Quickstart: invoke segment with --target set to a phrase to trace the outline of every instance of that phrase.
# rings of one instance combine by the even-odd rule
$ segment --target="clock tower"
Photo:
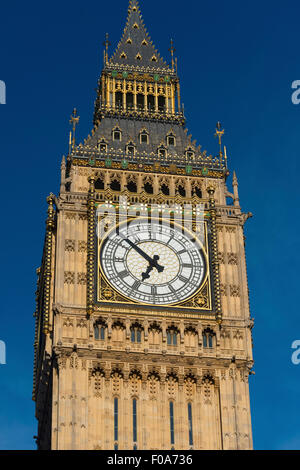
[[[220,146],[218,155],[210,155],[199,146],[186,129],[174,48],[171,42],[171,65],[166,63],[155,48],[143,22],[138,1],[130,0],[127,22],[121,39],[113,56],[108,55],[109,40],[105,40],[104,67],[99,79],[94,114],[94,126],[88,138],[77,146],[75,132],[79,119],[76,109],[71,117],[72,130],[68,156],[62,160],[60,195],[49,195],[44,249],[41,266],[37,271],[35,351],[33,396],[38,424],[38,449],[69,450],[123,450],[252,449],[252,436],[248,379],[253,365],[251,331],[254,323],[250,317],[245,254],[244,224],[251,215],[241,212],[237,178],[233,172],[232,191],[227,188],[229,174],[226,149],[222,145],[223,130],[219,122],[216,131]]]

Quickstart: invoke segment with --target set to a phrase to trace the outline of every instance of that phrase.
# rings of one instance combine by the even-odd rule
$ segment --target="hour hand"
[[[144,282],[145,280],[150,278],[150,274],[153,270],[153,266],[149,265],[147,269],[146,273],[142,273],[142,278]]]

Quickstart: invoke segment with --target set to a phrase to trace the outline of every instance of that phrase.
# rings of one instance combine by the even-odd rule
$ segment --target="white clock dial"
[[[177,304],[190,297],[198,291],[204,280],[206,273],[206,262],[200,244],[195,240],[191,240],[179,227],[146,220],[142,219],[137,219],[127,224],[120,225],[117,230],[113,230],[102,243],[99,253],[101,270],[112,287],[123,295],[139,303],[155,305],[168,305]]]

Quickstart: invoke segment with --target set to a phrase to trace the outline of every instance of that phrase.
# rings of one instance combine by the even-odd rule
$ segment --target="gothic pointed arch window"
[[[176,193],[180,195],[182,197],[186,197],[186,193],[185,182],[182,180],[178,180],[176,184]]]
[[[134,97],[132,92],[127,92],[126,95],[126,108],[130,110],[131,109],[133,109],[134,103]]]
[[[161,145],[158,149],[158,156],[163,158],[164,157],[168,156],[167,155],[167,150],[164,145]]]
[[[148,177],[144,179],[144,189],[147,194],[152,194],[154,193],[153,182],[151,178],[152,177]]]
[[[131,342],[134,343],[140,344],[142,341],[142,336],[143,328],[139,323],[135,323],[131,326],[130,331],[131,329]]]
[[[176,145],[176,138],[175,136],[172,132],[168,134],[166,139],[167,143],[168,146],[171,147],[175,147]]]
[[[122,139],[122,132],[120,128],[116,127],[117,128],[114,128],[112,132],[113,140],[114,141],[121,141]]]
[[[195,151],[192,147],[188,147],[190,148],[187,148],[185,152],[186,156],[186,157],[189,161],[194,160],[195,156]]]
[[[190,401],[188,404],[188,420],[189,438],[189,445],[192,446],[194,445],[193,434],[193,419],[192,404]]]
[[[121,109],[123,106],[123,93],[119,91],[118,90],[115,94],[115,104],[116,108],[117,108]]]
[[[140,143],[143,144],[149,144],[149,135],[148,131],[144,129],[140,133]]]
[[[192,185],[192,196],[196,196],[200,199],[202,199],[203,196],[202,189],[199,183],[195,182]]]
[[[175,402],[171,401],[169,403],[170,422],[170,439],[171,445],[174,445],[175,443],[175,431],[174,414],[174,403]]]
[[[166,110],[166,100],[164,96],[159,96],[158,99],[158,108],[160,112],[162,112]]]
[[[106,153],[107,151],[107,143],[105,139],[104,138],[98,141],[98,146],[97,144],[98,150],[102,153]]]
[[[102,320],[98,320],[94,325],[94,336],[96,341],[104,341],[106,337],[106,331],[107,327],[106,323]]]
[[[110,187],[112,191],[120,192],[121,190],[121,185],[119,180],[115,178],[111,182]]]
[[[128,179],[127,186],[128,191],[132,193],[137,193],[137,184],[134,178],[130,178],[132,179]]]
[[[126,146],[126,153],[127,155],[134,156],[136,152],[136,148],[133,142],[131,140]]]
[[[140,93],[138,93],[137,96],[137,106],[138,110],[144,110],[145,102],[145,98],[144,94]]]
[[[163,183],[160,188],[162,193],[167,196],[171,195],[170,194],[170,190],[169,186],[165,183]]]
[[[214,331],[209,328],[208,328],[203,331],[203,347],[209,349],[215,348],[214,347],[215,339],[215,335]]]
[[[178,345],[179,329],[174,326],[172,326],[167,329],[167,342],[168,346],[176,346]]]
[[[104,190],[105,186],[104,183],[104,179],[102,178],[98,178],[95,182],[95,189],[98,190]]]
[[[148,111],[155,111],[155,99],[154,95],[150,94],[147,97],[147,105]]]

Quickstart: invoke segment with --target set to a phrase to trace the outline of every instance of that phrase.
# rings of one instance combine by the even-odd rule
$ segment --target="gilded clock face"
[[[191,239],[181,228],[174,225],[161,224],[157,221],[149,223],[147,219],[136,219],[119,227],[111,232],[103,242],[99,253],[101,270],[110,285],[122,295],[134,301],[145,304],[158,305],[168,305],[177,304],[194,295],[200,288],[206,275],[206,262],[200,245],[195,239]]]

